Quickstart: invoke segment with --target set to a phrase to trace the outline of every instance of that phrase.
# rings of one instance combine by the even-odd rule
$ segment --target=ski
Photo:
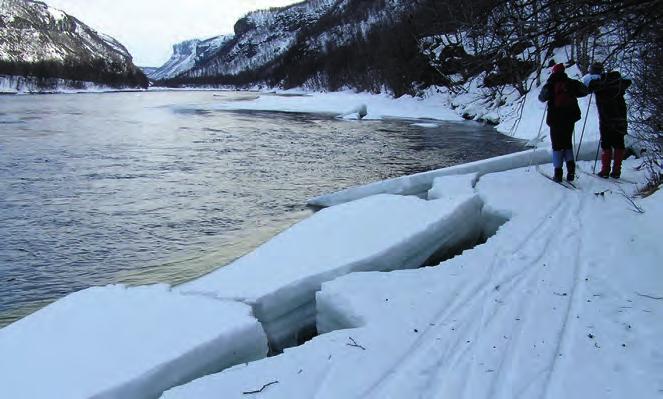
[[[580,170],[584,175],[587,175],[595,178],[601,181],[608,183],[612,183],[620,185],[625,184],[636,184],[638,183],[623,178],[615,179],[611,177],[609,178],[605,178],[601,177],[596,174],[591,173]]]
[[[552,176],[549,175],[544,172],[537,167],[536,169],[542,176],[555,183],[567,189],[572,190],[572,191],[577,189],[577,187],[572,183],[565,180],[564,180],[560,182],[555,181]]]

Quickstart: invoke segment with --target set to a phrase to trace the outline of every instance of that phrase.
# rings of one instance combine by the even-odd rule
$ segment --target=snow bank
[[[337,115],[346,115],[365,105],[368,114],[362,119],[381,119],[386,117],[403,118],[424,118],[457,121],[462,119],[444,103],[442,97],[419,98],[406,95],[396,99],[386,94],[355,93],[350,91],[322,93],[309,93],[298,91],[286,91],[274,93],[262,93],[259,98],[248,101],[236,101],[220,103],[218,108],[228,110],[250,110],[313,113],[329,113]]]
[[[60,93],[64,94],[71,93],[96,92],[103,92],[120,91],[121,89],[112,88],[108,86],[96,84],[92,82],[74,81],[52,78],[39,80],[35,78],[19,76],[0,75],[0,94],[22,94],[45,93]],[[137,89],[130,88],[133,90],[141,90]]]
[[[259,324],[252,316],[250,307],[243,304],[203,297],[185,296],[172,292],[167,285],[132,288],[121,286],[92,288],[72,294],[13,324],[0,330],[0,397],[13,399],[84,398],[156,398],[166,389],[236,364],[264,357],[267,352],[266,338]]]
[[[296,343],[298,331],[315,324],[315,292],[319,290],[322,283],[352,272],[371,270],[390,270],[419,267],[433,254],[454,249],[468,241],[476,241],[481,232],[480,217],[482,204],[479,198],[473,193],[465,196],[435,201],[427,201],[412,197],[381,195],[323,210],[296,225],[237,261],[208,275],[179,287],[179,292],[209,295],[222,298],[242,301],[253,306],[255,315],[262,323],[275,349]]]
[[[286,350],[283,354],[206,377],[164,393],[163,399],[243,398],[246,393],[262,389],[260,398],[393,398],[440,397],[476,399],[549,398],[657,398],[663,388],[661,365],[663,322],[663,271],[660,267],[663,251],[658,241],[663,210],[662,192],[638,202],[647,214],[635,214],[618,190],[634,188],[580,174],[579,191],[572,191],[551,183],[533,170],[522,169],[483,176],[476,189],[494,211],[513,216],[489,241],[436,267],[387,273],[372,272],[354,273],[323,284],[317,296],[318,328],[323,334],[304,345]],[[634,163],[626,162],[625,177],[639,179],[632,169]]]
[[[367,196],[381,194],[416,195],[421,195],[431,189],[435,178],[445,176],[476,173],[480,176],[490,173],[500,172],[517,168],[549,163],[551,158],[551,149],[545,148],[537,148],[530,150],[506,155],[421,173],[376,182],[365,185],[352,187],[333,193],[320,196],[309,200],[308,205],[319,207],[328,207],[359,199]],[[597,142],[590,142],[584,141],[578,159],[594,160],[597,146]]]

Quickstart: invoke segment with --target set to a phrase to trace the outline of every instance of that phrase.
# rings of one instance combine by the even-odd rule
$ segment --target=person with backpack
[[[582,79],[589,91],[595,94],[599,117],[600,141],[602,150],[601,163],[602,167],[598,175],[603,178],[611,177],[617,179],[621,178],[621,169],[625,151],[625,144],[624,139],[627,132],[627,109],[624,97],[626,90],[633,84],[631,80],[623,78],[619,72],[615,71],[605,73],[602,63],[593,63],[590,68],[589,74]],[[611,170],[611,160],[613,162]]]
[[[548,113],[546,122],[550,129],[550,135],[553,152],[552,158],[554,167],[553,181],[562,182],[563,178],[563,163],[566,162],[567,170],[567,181],[574,181],[576,168],[573,150],[572,137],[576,122],[581,119],[581,113],[577,98],[586,96],[588,92],[585,86],[579,81],[569,78],[565,72],[564,64],[557,64],[552,67],[552,73],[547,82],[543,87],[538,98],[542,102],[547,102]]]

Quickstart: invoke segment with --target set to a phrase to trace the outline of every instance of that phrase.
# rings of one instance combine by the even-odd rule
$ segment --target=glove
[[[592,80],[595,80],[600,79],[600,75],[596,74],[586,74],[582,79],[583,84],[588,88]]]

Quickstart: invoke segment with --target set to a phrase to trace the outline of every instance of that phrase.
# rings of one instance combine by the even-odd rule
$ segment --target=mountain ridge
[[[60,10],[51,7],[41,1],[21,0],[0,0],[0,69],[0,74],[15,76],[29,76],[37,79],[56,78],[77,81],[87,81],[117,87],[147,87],[147,78],[133,63],[132,56],[122,44],[110,36],[96,31],[78,19]]]

